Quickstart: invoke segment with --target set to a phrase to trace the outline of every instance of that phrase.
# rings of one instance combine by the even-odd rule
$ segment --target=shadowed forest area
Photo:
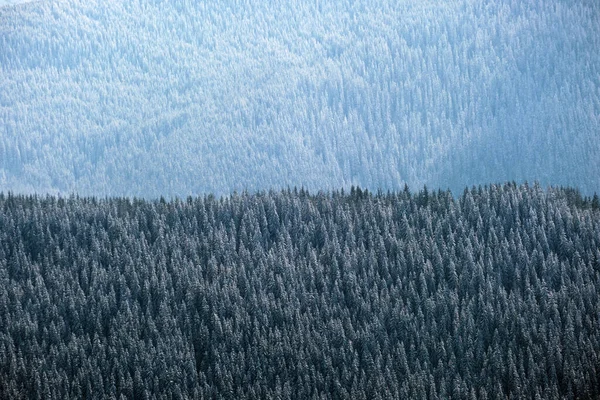
[[[576,190],[509,184],[471,188],[457,198],[444,191],[373,193],[360,189],[311,194],[304,189],[190,198],[172,201],[107,198],[0,195],[0,397],[13,399],[116,398],[186,398],[253,399],[264,398],[441,399],[597,399],[600,394],[600,210],[598,197],[584,198]]]

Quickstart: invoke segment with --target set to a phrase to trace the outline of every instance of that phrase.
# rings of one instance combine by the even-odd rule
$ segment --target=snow
[[[35,0],[0,0],[0,7],[3,7],[8,5],[12,5],[30,2]]]

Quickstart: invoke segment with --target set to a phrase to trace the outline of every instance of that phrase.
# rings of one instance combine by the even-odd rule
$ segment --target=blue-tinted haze
[[[511,180],[575,186],[590,194],[600,189],[600,4],[596,0],[496,1],[467,0],[461,1],[237,1],[145,0],[87,1],[70,0],[28,3],[0,9],[0,191],[148,196],[177,195],[300,186],[318,190],[358,184],[372,189],[429,186],[461,191],[465,185]]]

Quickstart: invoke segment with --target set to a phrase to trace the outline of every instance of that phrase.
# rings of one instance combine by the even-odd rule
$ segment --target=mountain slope
[[[465,185],[504,180],[538,180],[544,184],[573,184],[589,194],[599,188],[600,155],[600,9],[594,1],[495,2],[467,1],[450,2],[342,1],[327,3],[244,1],[229,3],[213,1],[69,1],[26,4],[0,9],[0,185],[4,190],[138,196],[181,195],[297,185],[315,189],[359,184],[372,189],[427,185],[461,190]]]
[[[32,0],[0,0],[0,7],[3,7],[9,5],[13,5],[30,2],[30,1],[34,1]]]
[[[154,398],[255,399],[599,399],[600,391],[600,202],[583,200],[573,190],[543,190],[538,186],[505,185],[474,189],[456,198],[446,192],[397,193],[374,196],[360,190],[311,195],[302,190],[235,195],[217,200],[214,195],[177,201],[0,196],[0,399]]]

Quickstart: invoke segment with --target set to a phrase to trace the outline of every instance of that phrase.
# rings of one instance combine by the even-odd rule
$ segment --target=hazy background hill
[[[333,2],[277,1],[78,1],[33,2],[0,9],[0,189],[24,192],[73,192],[102,195],[178,195],[299,185],[322,189],[356,184],[373,189],[428,185],[460,191],[465,185],[508,180],[539,180],[542,184],[573,185],[590,194],[600,188],[600,11],[598,1],[337,1]]]
[[[31,0],[0,0],[0,7],[6,6],[8,5],[12,5],[29,2],[29,1],[33,1]]]

